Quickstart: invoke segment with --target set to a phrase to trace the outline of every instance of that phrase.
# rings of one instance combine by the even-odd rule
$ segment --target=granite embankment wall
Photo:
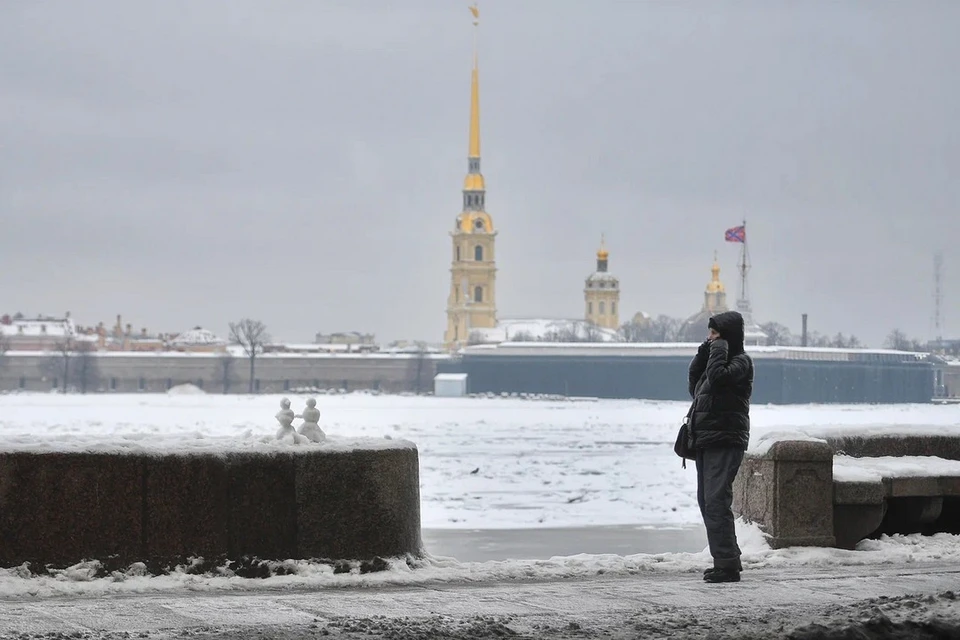
[[[418,450],[410,442],[385,441],[366,448],[344,449],[305,445],[263,452],[180,453],[160,452],[52,452],[18,451],[0,452],[0,566],[65,567],[86,559],[100,560],[107,568],[124,568],[134,562],[145,562],[153,572],[201,557],[208,562],[247,558],[270,559],[306,558],[365,561],[421,553]]]

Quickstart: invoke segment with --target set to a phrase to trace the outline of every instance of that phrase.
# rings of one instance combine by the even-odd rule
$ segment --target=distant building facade
[[[585,312],[585,318],[587,322],[599,327],[616,331],[620,325],[619,319],[620,285],[619,280],[608,271],[609,254],[604,242],[601,238],[601,245],[597,253],[596,270],[586,278],[584,288]]]

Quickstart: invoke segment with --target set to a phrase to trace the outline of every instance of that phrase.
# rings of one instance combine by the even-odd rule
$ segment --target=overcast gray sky
[[[442,339],[451,253],[448,233],[460,208],[466,161],[472,28],[466,2],[450,0],[144,1],[4,0],[0,5],[0,293],[3,312],[60,313],[69,308],[80,323],[112,322],[115,314],[150,330],[179,331],[198,324],[224,334],[228,321],[248,316],[263,320],[276,338],[306,342],[318,331],[363,330],[382,338]],[[723,243],[723,230],[747,217],[753,262],[751,289],[757,320],[777,319],[798,330],[800,313],[809,312],[811,330],[854,332],[875,347],[894,326],[922,338],[933,334],[933,253],[944,251],[947,333],[960,334],[960,264],[955,251],[960,233],[960,2],[796,2],[487,0],[481,3],[481,83],[483,158],[488,208],[498,228],[498,307],[501,316],[578,317],[601,231],[607,233],[611,268],[622,279],[622,311],[686,316],[698,311],[715,249],[733,301],[737,245]]]

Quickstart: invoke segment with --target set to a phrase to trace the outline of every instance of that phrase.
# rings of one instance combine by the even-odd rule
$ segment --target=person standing
[[[714,566],[704,571],[704,580],[710,583],[739,582],[742,568],[732,509],[733,484],[749,442],[749,406],[754,377],[754,362],[744,351],[744,320],[740,313],[732,311],[714,315],[708,322],[708,338],[700,347],[688,370],[688,390],[693,399],[688,425],[690,444],[696,455],[697,497]]]

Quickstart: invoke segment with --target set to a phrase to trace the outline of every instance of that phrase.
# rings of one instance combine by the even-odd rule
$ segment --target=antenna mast
[[[938,344],[942,342],[943,335],[942,332],[942,300],[943,296],[942,289],[942,280],[943,258],[942,253],[938,252],[934,256],[934,318],[935,338]]]

